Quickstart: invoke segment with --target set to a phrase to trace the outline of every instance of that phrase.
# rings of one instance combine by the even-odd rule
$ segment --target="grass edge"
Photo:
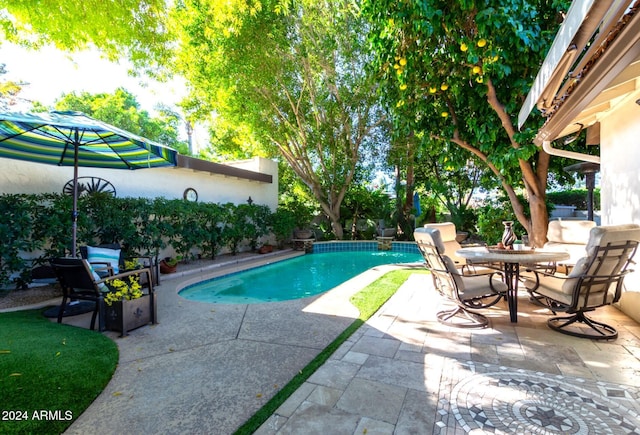
[[[247,421],[235,431],[233,435],[248,435],[253,433],[268,420],[285,401],[321,366],[325,363],[342,344],[386,303],[406,281],[412,273],[426,273],[424,269],[403,268],[387,272],[352,296],[351,300],[360,312],[360,316],[356,319],[324,349],[297,374]],[[365,299],[375,286],[394,275],[405,275],[404,279],[388,291],[383,297],[379,298],[377,306],[368,310],[360,309],[367,305],[356,302],[360,298]]]

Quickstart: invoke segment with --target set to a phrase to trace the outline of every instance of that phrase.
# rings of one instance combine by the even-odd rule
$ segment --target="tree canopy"
[[[158,117],[153,117],[146,110],[141,110],[135,96],[120,87],[112,94],[101,93],[93,94],[86,92],[65,94],[55,102],[55,109],[63,111],[80,111],[95,118],[111,124],[130,132],[176,149],[183,153],[187,151],[187,145],[178,139],[178,127],[181,120],[178,114],[163,110]]]
[[[166,63],[170,54],[169,45],[172,39],[166,21],[166,0],[122,0],[106,3],[101,0],[70,1],[66,0],[0,0],[0,38],[23,46],[38,48],[47,45],[53,45],[62,50],[77,51],[95,46],[111,60],[118,60],[126,57],[139,67],[146,67]]]
[[[314,0],[249,2],[238,0],[227,2],[186,0],[177,7],[174,22],[180,24],[179,71],[187,78],[192,90],[188,112],[208,114],[212,112],[239,125],[247,125],[259,141],[275,148],[310,189],[331,222],[334,233],[341,239],[340,204],[357,171],[363,149],[381,141],[379,125],[384,118],[377,103],[374,81],[366,74],[365,65],[371,60],[362,28],[367,25],[360,19],[356,1],[319,2]]]
[[[547,213],[545,201],[548,173],[557,161],[531,143],[536,127],[532,122],[523,132],[515,128],[517,114],[570,0],[426,0],[419,2],[399,2],[392,0],[340,0],[329,2],[314,0],[181,0],[168,4],[163,0],[123,0],[106,6],[99,0],[74,2],[51,0],[44,5],[34,0],[0,0],[0,39],[32,47],[50,44],[71,51],[94,46],[112,59],[127,58],[148,71],[183,74],[191,91],[183,107],[189,121],[215,116],[212,136],[216,146],[206,157],[281,156],[308,187],[332,223],[335,234],[341,238],[340,205],[367,158],[389,150],[393,165],[405,167],[407,182],[405,212],[410,212],[414,170],[423,157],[432,156],[441,168],[454,145],[469,155],[455,158],[456,162],[480,161],[491,172],[510,199],[516,217],[539,245],[546,233]],[[6,104],[19,89],[19,84],[6,84],[0,91]],[[516,193],[522,188],[530,208],[530,216]],[[178,122],[175,114],[165,113],[167,123]],[[147,135],[171,134],[161,129]],[[89,104],[80,97],[73,104]]]

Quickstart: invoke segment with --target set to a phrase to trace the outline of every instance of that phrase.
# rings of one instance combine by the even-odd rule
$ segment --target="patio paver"
[[[256,433],[261,434],[338,434],[566,433],[640,434],[640,326],[612,306],[597,311],[596,318],[606,317],[621,331],[619,340],[603,343],[561,335],[545,326],[549,313],[530,304],[523,293],[519,301],[520,323],[511,325],[504,301],[486,311],[490,319],[490,328],[479,330],[459,330],[440,325],[435,318],[441,299],[434,290],[429,276],[416,274],[280,407]],[[115,375],[103,393],[72,425],[67,433],[232,433],[351,323],[355,316],[347,301],[350,296],[388,269],[380,266],[326,294],[302,300],[254,305],[213,305],[183,300],[175,290],[195,277],[189,276],[164,281],[159,289],[159,324],[132,331],[127,338],[114,338],[120,349],[120,363]]]

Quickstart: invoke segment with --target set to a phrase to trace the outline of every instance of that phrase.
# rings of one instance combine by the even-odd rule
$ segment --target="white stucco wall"
[[[224,203],[230,202],[236,204],[245,203],[250,196],[255,204],[266,205],[275,210],[277,206],[278,196],[278,167],[276,162],[261,158],[228,164],[240,168],[273,175],[273,183],[264,183],[181,168],[156,168],[131,171],[94,168],[79,168],[79,176],[97,176],[110,181],[116,189],[118,197],[145,197],[149,198],[164,197],[169,199],[182,198],[185,189],[189,187],[196,189],[198,193],[198,200],[203,202]],[[0,193],[38,193],[61,192],[65,183],[73,178],[73,168],[40,164],[1,158],[0,163]]]
[[[601,120],[601,209],[602,225],[611,225],[627,223],[640,223],[640,106],[634,102],[640,98],[640,93],[636,93],[607,116]],[[640,269],[637,265],[632,267],[637,271],[625,278],[625,289],[619,305],[622,311],[640,323]],[[634,260],[640,259],[640,253]]]

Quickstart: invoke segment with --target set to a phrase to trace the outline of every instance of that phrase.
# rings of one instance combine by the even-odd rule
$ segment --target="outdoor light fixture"
[[[252,205],[253,201],[254,202],[251,197],[250,195],[247,201],[248,204],[251,205]]]
[[[582,131],[584,127],[584,125],[580,123],[575,123],[580,126],[580,129],[572,136],[566,137],[563,142],[565,144],[563,145],[568,145],[572,143],[576,140],[577,140]]]

